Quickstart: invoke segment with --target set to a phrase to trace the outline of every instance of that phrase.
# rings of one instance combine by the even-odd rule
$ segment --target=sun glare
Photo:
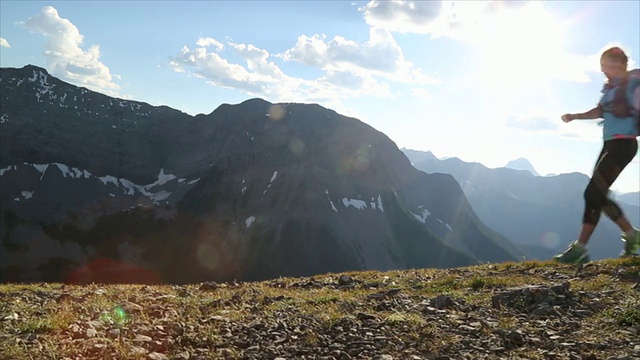
[[[564,28],[563,24],[546,11],[541,3],[530,3],[518,8],[505,8],[486,16],[478,25],[475,42],[480,48],[480,57],[477,70],[479,80],[490,89],[496,91],[501,91],[501,95],[515,95],[514,90],[532,86],[544,86],[550,78],[561,75],[563,66],[567,66],[566,55],[563,54],[564,38]]]

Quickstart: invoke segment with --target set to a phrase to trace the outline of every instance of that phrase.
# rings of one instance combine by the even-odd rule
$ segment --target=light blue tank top
[[[603,109],[603,137],[604,141],[619,138],[634,138],[638,135],[637,131],[636,119],[632,116],[621,118],[614,115],[611,111],[611,103],[614,97],[615,92],[619,85],[615,84],[621,80],[614,81],[612,86],[605,86],[602,91],[603,94],[599,102]],[[629,79],[626,91],[626,95],[628,104],[633,104],[633,94],[635,90],[640,84],[640,78],[633,77]],[[637,114],[638,110],[632,107],[631,114]]]

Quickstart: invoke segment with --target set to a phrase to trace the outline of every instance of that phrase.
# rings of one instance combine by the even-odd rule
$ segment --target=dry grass
[[[342,274],[329,274],[307,278],[283,278],[261,282],[220,284],[209,289],[199,284],[176,286],[122,285],[0,284],[0,359],[272,359],[279,357],[290,359],[364,359],[386,354],[398,358],[428,359],[437,357],[538,359],[557,358],[599,358],[640,355],[640,292],[637,285],[640,259],[596,261],[579,267],[542,262],[503,263],[442,270],[427,269],[383,272],[347,272],[353,281],[342,284],[337,281]],[[554,305],[552,314],[525,314],[520,307],[497,308],[491,303],[494,295],[515,287],[556,285],[568,282],[575,301],[566,306]],[[433,301],[438,295],[452,299],[455,304],[439,308]],[[498,342],[494,349],[484,349],[492,342]]]

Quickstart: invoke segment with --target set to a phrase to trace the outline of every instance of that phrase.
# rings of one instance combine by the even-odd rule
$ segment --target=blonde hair
[[[601,58],[601,59],[606,58],[619,63],[623,64],[626,68],[628,64],[628,57],[622,48],[618,47],[619,46],[615,46],[609,48],[602,53]]]

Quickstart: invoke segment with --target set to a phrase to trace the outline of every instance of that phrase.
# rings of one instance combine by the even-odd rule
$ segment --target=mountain
[[[440,173],[452,175],[460,184],[474,210],[483,222],[518,245],[520,250],[529,258],[548,259],[554,254],[562,250],[577,237],[581,223],[583,208],[583,191],[589,180],[588,176],[580,173],[574,173],[545,177],[537,177],[526,171],[504,168],[490,169],[479,163],[468,163],[455,158],[446,160],[428,159],[413,165],[418,169],[430,174]],[[622,247],[619,228],[603,215],[589,244],[592,259],[617,257]],[[620,202],[620,206],[634,226],[640,226],[640,207]]]
[[[33,65],[18,69],[2,67],[0,75],[1,100],[0,147],[0,232],[2,236],[1,281],[132,282],[184,282],[264,279],[282,276],[300,276],[349,270],[379,270],[460,266],[485,262],[515,261],[523,255],[505,238],[483,224],[471,208],[460,186],[452,176],[419,172],[388,137],[355,118],[349,118],[315,104],[273,103],[254,98],[236,105],[222,104],[209,114],[192,116],[171,108],[110,97],[65,83]]]
[[[627,193],[619,194],[614,198],[619,202],[631,205],[640,207],[640,192],[630,192],[632,193]]]
[[[419,151],[403,148],[401,150],[409,160],[412,164],[419,163],[423,161],[438,160],[438,159],[433,153],[429,151],[427,152]]]
[[[529,161],[525,158],[518,158],[518,159],[508,162],[505,167],[511,169],[518,170],[522,170],[530,172],[532,175],[536,176],[540,176],[536,171]]]

